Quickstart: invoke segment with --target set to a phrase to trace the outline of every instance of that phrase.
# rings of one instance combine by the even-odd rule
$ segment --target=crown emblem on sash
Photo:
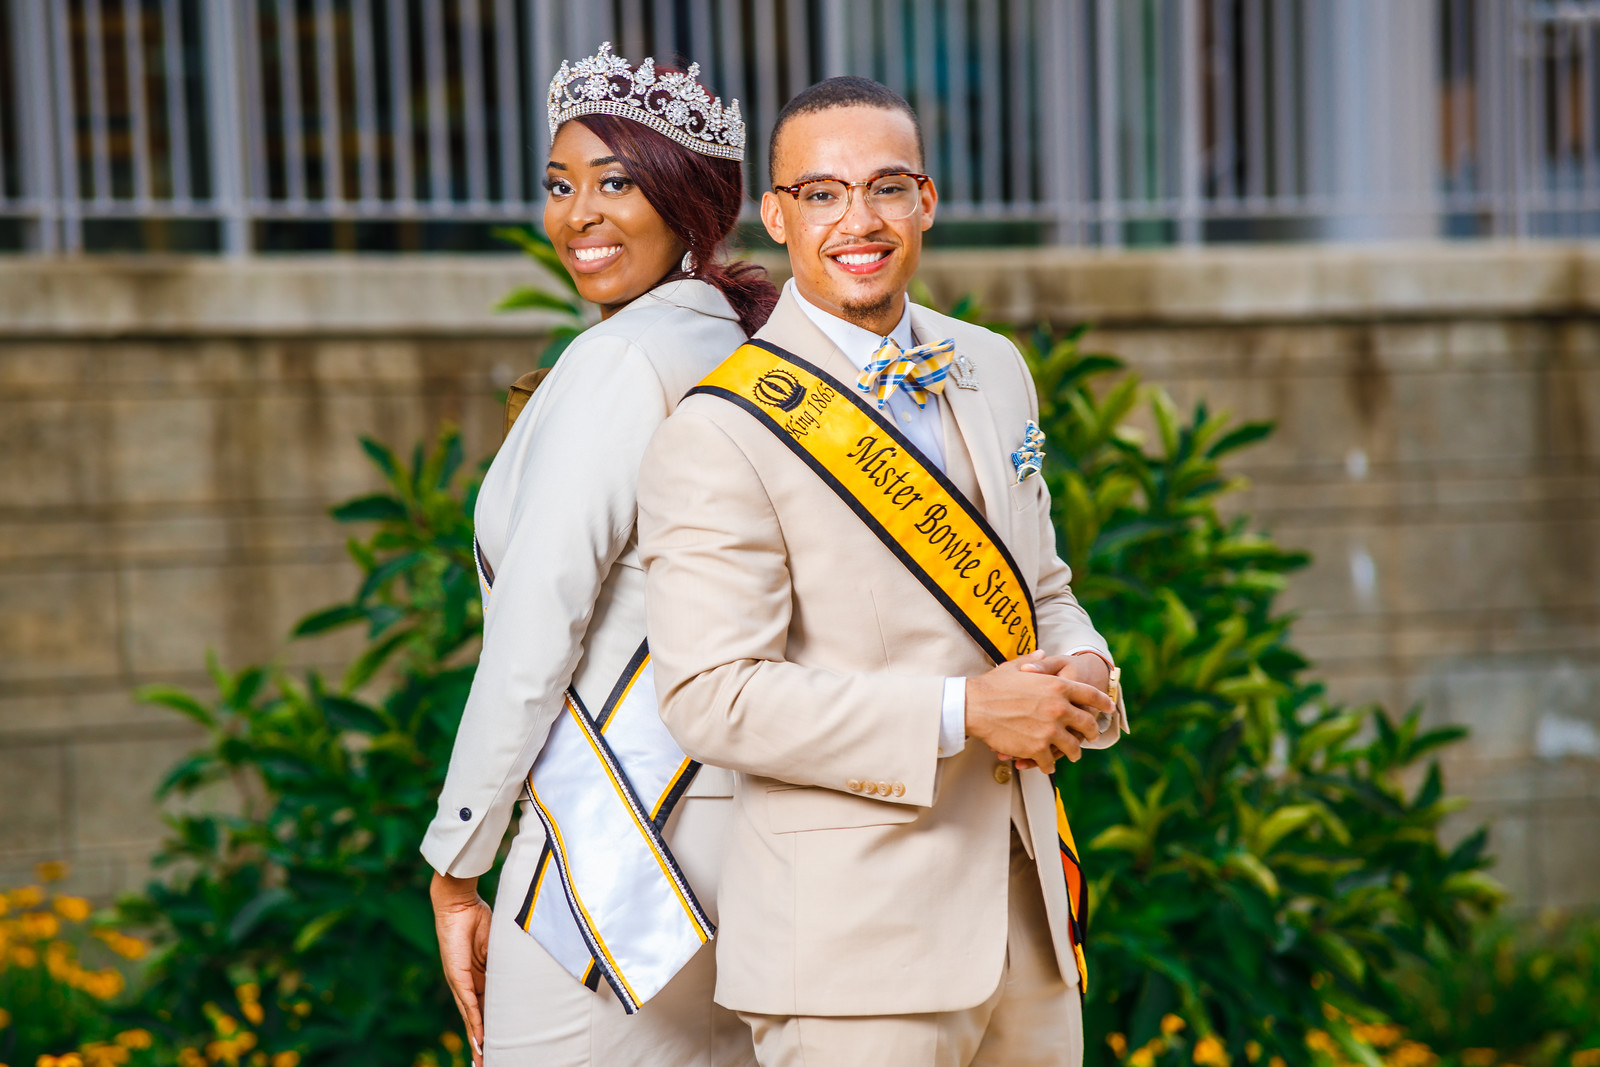
[[[807,390],[794,375],[782,370],[772,370],[757,379],[753,391],[756,399],[763,403],[787,412],[795,409],[804,400]]]
[[[552,140],[562,123],[587,114],[609,114],[642,123],[694,152],[714,157],[740,161],[744,160],[745,126],[737,99],[726,106],[698,83],[700,68],[696,62],[683,73],[657,73],[653,57],[647,58],[636,67],[611,52],[611,42],[603,43],[596,54],[571,65],[564,60],[548,86],[548,124]]]

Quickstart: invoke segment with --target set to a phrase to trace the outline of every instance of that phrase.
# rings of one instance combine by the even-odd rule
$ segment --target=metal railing
[[[587,55],[606,38],[626,57],[695,58],[718,93],[742,99],[751,127],[750,188],[765,185],[765,132],[788,96],[827,74],[864,73],[903,91],[922,115],[943,218],[999,240],[1099,244],[1496,235],[1593,235],[1600,230],[1600,0],[454,0],[0,0],[0,242],[50,253],[102,247],[118,228],[141,227],[143,246],[159,246],[185,224],[225,253],[250,252],[274,224],[402,224],[528,220],[540,211],[546,82],[560,58]]]

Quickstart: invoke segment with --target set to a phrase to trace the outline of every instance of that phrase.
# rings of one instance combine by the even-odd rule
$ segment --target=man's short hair
[[[777,147],[781,132],[789,119],[798,116],[837,108],[863,106],[901,112],[909,118],[916,133],[918,158],[916,166],[924,166],[925,151],[922,131],[918,117],[909,103],[901,94],[874,80],[858,76],[836,76],[811,85],[789,100],[777,116],[770,135],[768,150],[769,182],[775,183]]]

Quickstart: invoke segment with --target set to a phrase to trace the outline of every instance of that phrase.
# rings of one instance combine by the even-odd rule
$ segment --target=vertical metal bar
[[[1181,3],[1179,7],[1178,52],[1180,115],[1180,133],[1178,238],[1183,245],[1198,245],[1202,236],[1201,110],[1203,103],[1200,55],[1202,45],[1199,21],[1200,13],[1197,3]]]
[[[1098,111],[1097,119],[1100,244],[1110,247],[1121,246],[1118,116],[1118,79],[1120,74],[1116,60],[1118,25],[1114,0],[1097,0],[1096,19],[1096,47]]]
[[[1234,118],[1236,100],[1235,73],[1233,61],[1233,39],[1232,0],[1212,0],[1212,26],[1213,178],[1217,200],[1232,200],[1236,195],[1235,169],[1238,157],[1238,149]]]
[[[673,0],[653,0],[651,24],[652,51],[660,65],[668,65],[673,63],[678,50],[675,45]],[[639,62],[639,57],[629,57],[632,62]]]
[[[906,56],[905,23],[902,0],[879,0],[878,14],[880,19],[881,53],[883,57],[883,69],[882,82],[905,95],[908,90]]]
[[[1446,161],[1448,187],[1453,192],[1459,192],[1466,169],[1468,118],[1467,103],[1469,98],[1467,90],[1466,20],[1467,0],[1448,0],[1450,7],[1450,28],[1445,45],[1447,57],[1446,70],[1447,97],[1452,151]]]
[[[390,145],[393,170],[393,187],[391,195],[404,213],[410,213],[415,207],[416,191],[411,99],[412,85],[410,59],[409,0],[387,0],[386,25],[389,59],[390,89]]]
[[[978,70],[980,79],[979,166],[974,199],[979,204],[992,209],[1000,209],[1005,199],[1003,175],[1004,129],[1002,118],[1003,91],[1001,69],[1005,58],[1001,49],[1000,28],[1001,9],[996,8],[980,13],[978,40]],[[1013,56],[1013,61],[1020,61],[1022,56]]]
[[[838,76],[849,72],[849,64],[846,55],[846,0],[823,0],[821,12],[823,45],[822,49],[824,78]]]
[[[501,201],[508,205],[524,203],[523,176],[523,147],[521,113],[521,95],[518,88],[516,17],[512,0],[495,0],[494,34],[497,84],[495,113],[498,117]]]
[[[1246,180],[1246,195],[1254,199],[1263,198],[1266,192],[1267,152],[1266,83],[1266,54],[1263,0],[1244,0],[1244,83],[1248,136],[1244,144]]]
[[[87,77],[93,202],[108,204],[113,195],[111,175],[107,88],[105,78],[105,54],[100,0],[83,0],[83,17],[85,48],[85,72]]]
[[[130,134],[130,154],[134,179],[134,198],[141,206],[149,207],[152,195],[147,90],[144,60],[144,24],[141,0],[124,0],[122,4]]]
[[[301,111],[302,92],[299,65],[299,42],[297,0],[276,0],[276,25],[278,41],[281,109],[287,197],[292,207],[304,209],[306,197],[306,168],[304,146],[304,127]]]
[[[1594,194],[1600,186],[1600,125],[1597,126],[1595,52],[1595,26],[1587,25],[1581,29],[1579,62],[1581,74],[1579,127],[1582,133],[1582,186],[1586,200]]]
[[[164,91],[167,118],[169,153],[170,195],[180,205],[187,205],[192,196],[191,163],[182,22],[179,0],[163,0],[163,57]]]
[[[1298,100],[1296,74],[1299,65],[1295,62],[1295,37],[1293,31],[1293,0],[1273,0],[1273,79],[1275,87],[1272,104],[1273,122],[1273,194],[1283,206],[1298,190],[1296,182],[1296,132],[1304,128],[1298,117]]]
[[[533,155],[530,160],[530,171],[535,177],[533,185],[537,190],[540,176],[544,174],[550,145],[550,138],[545,104],[548,84],[556,69],[557,34],[555,20],[555,0],[533,0],[533,9],[528,20],[528,61],[530,68],[528,83],[528,107],[529,123],[534,132]]]
[[[691,58],[701,64],[711,82],[711,88],[715,91],[713,95],[723,95],[721,73],[716,67],[712,44],[712,20],[709,0],[690,0],[688,9]]]
[[[1019,206],[1034,199],[1032,176],[1032,148],[1038,141],[1033,135],[1032,108],[1037,97],[1029,61],[1036,38],[1030,31],[1028,0],[1010,0],[1007,8],[1008,28],[1008,48],[1011,59],[1007,66],[1006,99],[1010,107],[1008,136],[1010,164],[1007,198],[1013,206]],[[1064,62],[1072,46],[1068,41],[1059,58]]]
[[[949,171],[951,186],[956,202],[969,210],[974,202],[971,174],[972,152],[970,129],[968,78],[968,60],[970,44],[966,16],[966,0],[946,0],[944,33],[947,94],[946,105],[950,146]]]
[[[319,140],[322,151],[323,201],[336,211],[343,198],[343,154],[338,75],[337,40],[333,17],[332,0],[315,0],[315,31],[318,71],[319,121]]]
[[[938,90],[936,28],[930,4],[920,15],[914,10],[911,20],[914,59],[912,82],[914,93],[907,94],[914,104],[921,120],[929,157],[927,166],[937,179],[948,172],[950,152],[949,139],[949,114],[942,111]]]
[[[378,208],[379,195],[378,134],[375,31],[370,0],[351,0],[351,29],[359,194],[360,200],[367,211]]]
[[[478,0],[459,0],[459,47],[460,51],[468,197],[474,205],[485,205],[488,199],[486,122],[484,106],[483,47],[482,24]]]
[[[262,59],[264,40],[261,30],[261,15],[258,0],[241,0],[240,54],[242,63],[240,74],[244,84],[243,103],[247,124],[244,130],[243,157],[247,167],[246,196],[246,211],[254,211],[254,203],[267,201],[270,195],[265,110],[266,92]]]
[[[66,0],[53,0],[50,6],[50,26],[57,107],[56,112],[56,139],[60,155],[59,166],[63,249],[70,254],[83,250],[82,204],[79,180],[79,168],[76,133],[78,107],[75,99],[70,30],[70,14]]]
[[[214,0],[204,7],[209,138],[212,154],[212,200],[221,220],[223,252],[230,256],[242,256],[249,251],[249,225],[244,198],[238,51],[239,37],[236,19],[236,0]]]
[[[448,205],[451,200],[446,57],[444,38],[444,19],[441,0],[424,0],[424,55],[427,90],[427,112],[429,183],[429,198],[434,205],[441,207]]]
[[[725,103],[738,99],[746,125],[747,154],[750,164],[746,169],[746,183],[758,200],[767,183],[767,135],[769,128],[758,125],[755,102],[746,95],[741,10],[737,0],[722,0],[718,9],[717,46],[722,95]]]
[[[57,158],[55,106],[61,100],[53,90],[59,85],[53,62],[56,54],[51,41],[49,12],[43,0],[24,0],[11,10],[17,45],[16,96],[24,105],[20,115],[23,150],[23,197],[33,205],[34,221],[31,236],[32,249],[43,254],[54,254],[61,245],[60,215],[64,191],[57,186]]]
[[[16,74],[21,66],[21,48],[16,31],[18,21],[15,10],[16,0],[11,4],[5,4],[0,0],[0,15],[12,16],[4,19],[3,44],[0,44],[0,68],[12,70]],[[0,106],[0,204],[7,204],[14,200],[24,200],[20,190],[14,198],[9,190],[6,178],[8,172],[6,146],[8,122],[8,100],[23,100],[21,92],[5,92],[7,87],[0,81]],[[26,145],[21,136],[21,118],[16,123],[18,127],[19,159],[25,167],[26,155]],[[12,51],[17,53],[15,61],[7,62],[7,54]]]
[[[639,63],[651,47],[646,43],[647,29],[643,6],[644,0],[621,0],[621,14],[616,52],[633,63]]]
[[[807,19],[807,4],[797,0],[785,0],[785,19],[786,23],[788,88],[784,100],[797,94],[813,82],[810,58],[810,31]]]
[[[1154,71],[1147,68],[1144,55],[1145,23],[1146,12],[1142,5],[1119,9],[1126,17],[1121,20],[1118,33],[1120,90],[1123,99],[1122,118],[1126,124],[1124,180],[1127,188],[1127,199],[1131,202],[1146,199],[1150,193],[1146,183],[1146,135],[1150,119],[1148,103]]]
[[[1553,86],[1555,101],[1555,135],[1552,156],[1552,178],[1553,192],[1562,200],[1567,199],[1561,196],[1576,175],[1576,154],[1571,127],[1573,112],[1570,90],[1573,80],[1573,44],[1570,24],[1558,23],[1553,29],[1554,43]]]
[[[755,117],[753,128],[758,131],[771,130],[778,108],[776,99],[778,94],[777,64],[769,58],[758,56],[755,65],[755,82],[752,93],[754,106],[746,113]],[[770,42],[776,40],[776,14],[774,7],[776,0],[753,0],[753,35],[756,42]],[[762,165],[767,163],[763,150]]]

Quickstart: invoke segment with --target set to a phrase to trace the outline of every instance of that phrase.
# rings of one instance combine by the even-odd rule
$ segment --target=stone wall
[[[1291,588],[1300,638],[1339,699],[1425,704],[1429,720],[1474,728],[1447,765],[1450,786],[1473,800],[1459,826],[1492,819],[1501,877],[1527,906],[1600,903],[1600,333],[1600,249],[1570,246],[1456,245],[1374,249],[1294,248],[1187,253],[953,252],[928,255],[922,277],[941,300],[974,290],[996,317],[1096,322],[1091,345],[1116,352],[1187,406],[1200,397],[1241,417],[1278,419],[1279,433],[1237,461],[1253,485],[1238,501],[1284,542],[1311,549],[1317,561]],[[495,390],[535,363],[546,319],[488,314],[493,299],[531,274],[520,260],[399,259],[0,261],[0,885],[23,877],[36,859],[71,858],[78,889],[100,895],[138,884],[161,828],[149,791],[196,736],[181,719],[131,700],[132,688],[157,681],[204,688],[207,648],[232,665],[275,656],[290,664],[340,664],[350,649],[338,639],[284,644],[295,618],[346,593],[354,573],[326,507],[375,484],[354,439],[361,432],[406,445],[451,419],[463,426],[469,455],[486,455],[499,440]]]

